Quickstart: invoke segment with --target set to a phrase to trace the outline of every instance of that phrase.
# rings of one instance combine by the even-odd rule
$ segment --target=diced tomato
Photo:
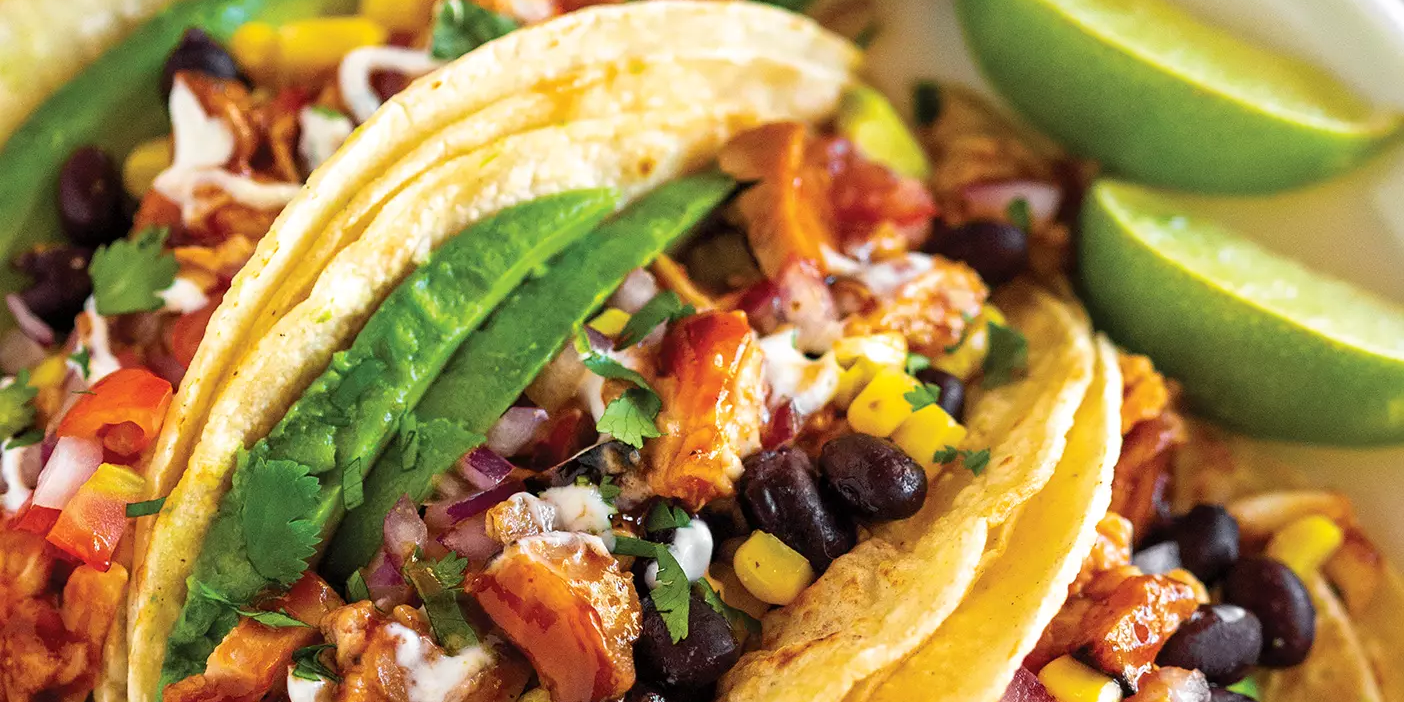
[[[169,382],[142,368],[123,368],[98,381],[91,389],[91,393],[81,397],[59,424],[57,435],[101,440],[108,451],[124,456],[132,456],[144,449],[157,435],[172,395],[172,386]]]
[[[142,477],[127,467],[104,463],[78,491],[62,511],[47,538],[49,542],[95,569],[104,572],[110,567],[112,555],[127,528],[126,506],[140,498],[145,482]]]
[[[60,510],[53,508],[33,505],[31,501],[27,501],[14,518],[14,528],[42,536],[48,534],[59,518]]]
[[[188,369],[202,339],[211,316],[220,303],[219,298],[212,299],[207,306],[199,310],[182,315],[171,325],[168,338],[168,346],[173,356],[184,367]]]

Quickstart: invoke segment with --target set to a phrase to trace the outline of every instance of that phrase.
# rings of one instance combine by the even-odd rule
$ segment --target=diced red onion
[[[404,563],[418,548],[422,548],[428,542],[428,530],[416,507],[406,496],[402,496],[385,516],[383,530],[384,550],[396,568],[402,567]]]
[[[539,428],[548,421],[547,410],[530,407],[512,407],[506,411],[488,432],[484,449],[469,451],[459,463],[464,475],[477,489],[485,490],[495,486],[512,468],[503,457],[517,456],[532,440]],[[486,474],[487,483],[472,475],[476,471],[480,476]],[[477,455],[481,452],[493,453],[491,458]]]
[[[37,343],[46,346],[53,345],[55,338],[55,333],[53,329],[33,313],[17,293],[10,293],[5,298],[7,306],[17,322],[19,328],[24,334]]]
[[[486,513],[484,512],[464,520],[438,538],[439,543],[471,561],[484,562],[490,558],[502,548],[501,544],[489,536],[486,529]]]
[[[964,187],[962,194],[973,215],[978,217],[1001,218],[1005,216],[1011,204],[1021,198],[1027,202],[1032,220],[1037,223],[1046,223],[1056,216],[1062,197],[1061,191],[1054,185],[1038,181],[1022,180],[978,183]]]
[[[157,375],[171,383],[173,387],[178,387],[187,370],[174,356],[163,353],[153,353],[148,356],[146,363],[147,367]]]
[[[522,491],[526,488],[520,480],[509,479],[490,490],[483,492],[444,506],[444,514],[447,519],[447,523],[456,525],[464,520],[483,512],[514,494]]]
[[[381,609],[388,610],[400,604],[408,604],[411,594],[411,589],[399,570],[383,550],[377,552],[363,573],[372,601]]]
[[[1035,675],[1026,668],[1020,667],[1016,672],[1009,686],[1001,698],[1001,702],[1056,702],[1056,700]]]
[[[817,270],[805,263],[797,263],[786,267],[776,282],[784,318],[797,328],[797,346],[805,352],[822,352],[829,349],[842,331],[834,298],[828,286]]]
[[[620,309],[630,314],[635,313],[660,292],[656,280],[651,273],[642,268],[638,268],[629,273],[614,294],[608,300],[609,305]]]
[[[762,430],[762,447],[766,450],[770,450],[792,442],[798,434],[801,418],[794,408],[793,402],[787,399],[773,411],[771,419]]]
[[[573,346],[569,345],[560,353],[543,369],[526,389],[525,394],[532,402],[548,411],[553,411],[571,401],[576,395],[588,371]]]
[[[35,505],[61,510],[84,483],[95,473],[103,458],[102,447],[94,441],[73,437],[63,437],[57,443],[39,478],[33,499]]]
[[[43,346],[19,329],[12,329],[0,337],[0,368],[4,373],[13,375],[23,369],[30,368],[45,360],[47,355]]]
[[[586,326],[584,329],[591,351],[604,354],[612,352],[614,348],[614,340],[606,336],[602,333],[590,326]]]

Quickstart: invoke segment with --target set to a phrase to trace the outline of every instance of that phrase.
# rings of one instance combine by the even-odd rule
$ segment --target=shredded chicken
[[[962,339],[969,324],[979,314],[988,295],[988,290],[977,274],[965,264],[934,256],[931,269],[899,285],[892,291],[874,296],[872,307],[850,317],[844,334],[852,336],[894,331],[902,333],[906,338],[911,351],[931,357],[939,357]]]

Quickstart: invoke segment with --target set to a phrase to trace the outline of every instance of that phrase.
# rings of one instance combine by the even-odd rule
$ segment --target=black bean
[[[712,534],[714,543],[720,544],[730,539],[749,536],[752,529],[745,516],[737,499],[733,498],[721,498],[707,503],[699,513],[699,517],[706,522]]]
[[[640,677],[670,688],[691,688],[705,686],[715,681],[736,664],[742,652],[725,617],[713,609],[702,599],[694,594],[689,601],[687,636],[675,644],[651,597],[643,600],[643,629],[634,649]]]
[[[834,494],[838,496],[854,514],[867,519],[895,520],[910,517],[920,510],[927,493],[927,477],[924,469],[900,449],[887,440],[855,432],[832,439],[823,446],[819,461],[821,473]]]
[[[65,162],[59,174],[57,194],[60,223],[69,240],[77,245],[91,248],[110,243],[125,235],[130,226],[123,209],[123,192],[117,166],[105,152],[93,146],[84,146],[75,150]]]
[[[1027,268],[1029,257],[1028,238],[1026,233],[1017,227],[1005,223],[985,220],[974,220],[934,236],[927,247],[928,251],[958,261],[964,262],[974,269],[990,287],[996,287],[1010,281]]]
[[[1133,555],[1132,564],[1147,574],[1162,574],[1183,567],[1178,543],[1173,539],[1142,548]]]
[[[225,48],[201,29],[193,27],[186,30],[180,42],[168,57],[162,70],[161,87],[163,95],[169,96],[177,72],[184,71],[196,71],[217,79],[241,79],[238,64]]]
[[[17,259],[16,267],[34,279],[34,283],[19,295],[33,313],[58,332],[65,333],[72,329],[76,316],[82,311],[85,301],[92,292],[92,284],[87,269],[92,254],[91,250],[74,247],[54,247],[26,252]]]
[[[937,404],[953,418],[960,422],[963,418],[965,391],[963,382],[957,377],[935,368],[925,368],[916,373],[916,378],[924,383],[932,384],[940,388],[940,393]]]
[[[1165,644],[1156,660],[1157,664],[1202,671],[1211,684],[1230,685],[1242,679],[1257,662],[1263,642],[1261,623],[1254,614],[1237,605],[1220,604],[1216,605],[1201,605],[1190,620],[1181,625]]]
[[[745,460],[745,470],[738,487],[741,504],[750,524],[773,535],[805,557],[817,573],[825,571],[835,558],[849,551],[857,544],[856,526],[843,515],[830,508],[823,499],[809,458],[801,451],[792,447],[784,447],[755,454]]]
[[[654,686],[647,683],[640,682],[635,684],[624,697],[624,702],[669,702],[663,691]]]
[[[1239,558],[1240,546],[1240,535],[1238,523],[1222,506],[1204,504],[1195,507],[1178,519],[1170,529],[1170,534],[1178,544],[1183,565],[1206,585],[1212,587]]]
[[[1261,622],[1263,645],[1259,661],[1262,666],[1278,668],[1294,666],[1305,660],[1314,642],[1316,618],[1315,609],[1304,583],[1286,565],[1265,556],[1242,559],[1230,570],[1224,582],[1223,591],[1224,600],[1253,612]]]
[[[1256,702],[1253,698],[1221,688],[1211,688],[1209,702]]]

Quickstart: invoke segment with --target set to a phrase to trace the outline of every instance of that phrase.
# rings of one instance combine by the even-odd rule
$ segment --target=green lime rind
[[[1079,252],[1080,284],[1094,321],[1127,349],[1149,355],[1161,370],[1182,382],[1195,410],[1237,430],[1262,438],[1350,445],[1383,444],[1404,441],[1404,310],[1346,283],[1320,275],[1244,240],[1222,226],[1178,214],[1169,200],[1151,191],[1115,181],[1101,181],[1093,187],[1084,206]]]
[[[987,78],[1022,114],[1075,152],[1098,159],[1117,175],[1155,185],[1202,192],[1269,193],[1324,179],[1352,167],[1380,149],[1399,128],[1401,116],[1376,110],[1318,68],[1232,37],[1161,0],[958,0],[958,10],[970,47]]]

